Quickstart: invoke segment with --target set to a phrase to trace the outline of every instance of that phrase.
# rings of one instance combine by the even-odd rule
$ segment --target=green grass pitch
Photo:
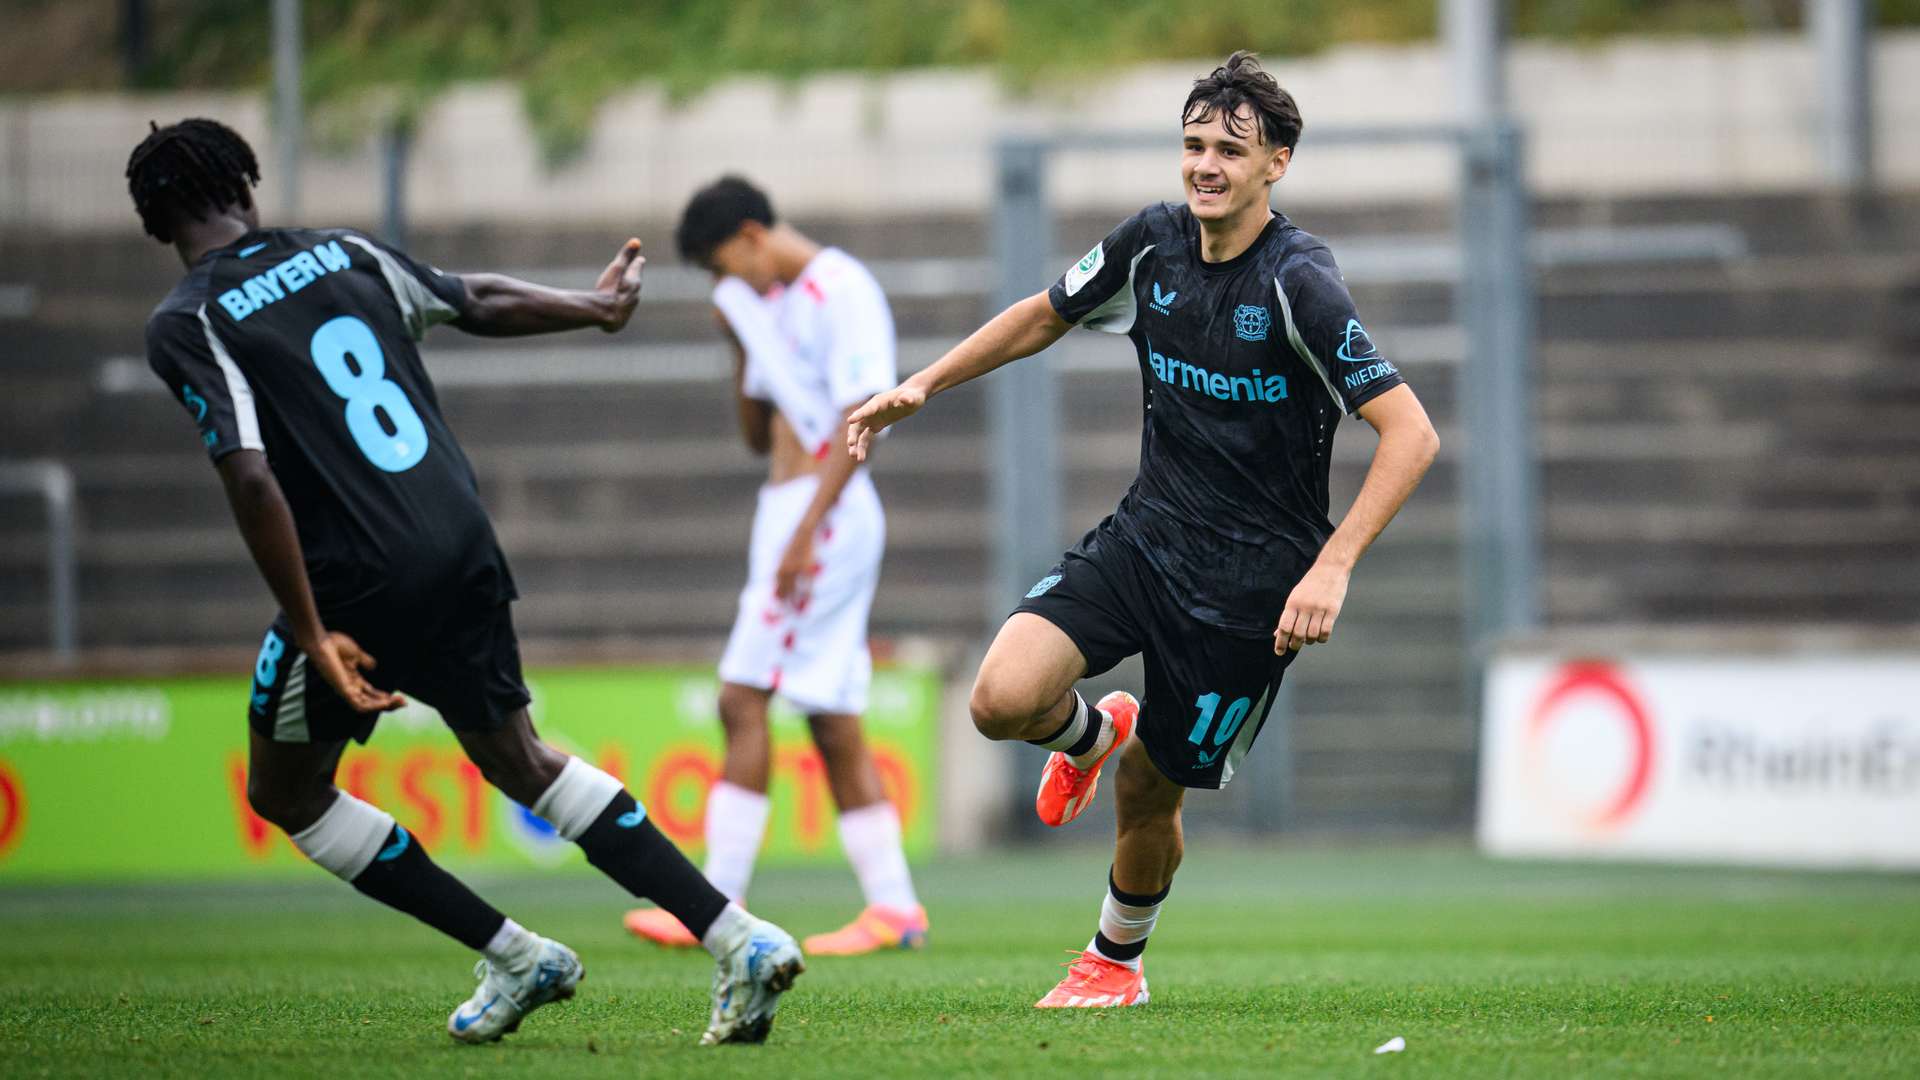
[[[0,886],[0,1075],[345,1076],[1030,1076],[1913,1076],[1920,1075],[1920,877],[1489,862],[1458,849],[1272,850],[1196,842],[1147,953],[1152,1003],[1132,1010],[1038,1012],[1030,1006],[1059,976],[1058,961],[1090,937],[1105,873],[1104,853],[1079,847],[943,862],[917,871],[934,923],[929,951],[815,962],[785,1003],[768,1046],[699,1048],[710,968],[703,954],[665,954],[620,930],[621,896],[602,879],[582,873],[483,882],[483,892],[526,924],[574,945],[588,967],[579,997],[533,1015],[520,1033],[493,1047],[457,1046],[442,1033],[446,1014],[471,991],[470,954],[316,872],[295,883],[93,889]],[[764,869],[756,883],[756,909],[801,934],[831,927],[850,915],[857,897],[845,870]],[[1404,1053],[1375,1056],[1374,1046],[1404,1036]]]

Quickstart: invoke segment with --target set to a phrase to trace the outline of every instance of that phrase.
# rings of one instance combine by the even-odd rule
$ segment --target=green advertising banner
[[[0,684],[0,880],[208,877],[291,870],[305,862],[282,834],[250,812],[245,796],[247,678],[238,677]],[[623,779],[662,830],[696,858],[702,845],[706,791],[719,773],[721,739],[715,704],[719,687],[711,667],[546,669],[528,672],[535,721],[544,738]],[[432,709],[417,703],[383,718],[368,745],[349,747],[337,776],[339,786],[389,811],[450,868],[506,869],[585,862],[540,819],[486,785]],[[938,676],[934,671],[895,667],[876,670],[865,728],[886,790],[900,812],[910,856],[932,850]],[[838,859],[839,848],[823,764],[810,743],[803,717],[776,701],[771,821],[763,857],[772,860]]]

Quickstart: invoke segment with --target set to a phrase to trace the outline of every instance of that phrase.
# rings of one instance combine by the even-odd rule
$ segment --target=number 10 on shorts
[[[1222,747],[1234,738],[1252,707],[1251,697],[1240,697],[1229,704],[1212,736],[1212,749],[1201,749],[1196,768],[1210,765],[1217,759]],[[1198,711],[1197,720],[1189,736],[1189,742],[1197,746],[1205,746],[1209,729],[1214,727],[1216,714],[1223,697],[1217,693],[1207,693],[1196,698],[1195,707]]]

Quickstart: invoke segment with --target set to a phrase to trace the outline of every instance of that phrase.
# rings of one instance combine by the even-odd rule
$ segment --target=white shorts
[[[814,552],[817,571],[797,602],[782,601],[776,594],[776,574],[785,549],[817,490],[817,478],[808,476],[760,488],[751,539],[748,581],[740,596],[738,611],[719,670],[722,681],[776,692],[807,714],[861,714],[866,708],[872,670],[866,629],[884,548],[885,519],[876,490],[864,469],[853,476],[816,534]]]

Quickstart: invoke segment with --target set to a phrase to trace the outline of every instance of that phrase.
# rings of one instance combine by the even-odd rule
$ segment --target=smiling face
[[[1184,125],[1184,149],[1181,169],[1187,204],[1194,217],[1203,222],[1224,222],[1238,220],[1248,213],[1265,214],[1271,186],[1285,174],[1292,152],[1285,146],[1269,146],[1263,138],[1261,125],[1251,107],[1244,105],[1232,116],[1219,109],[1204,119],[1194,119]]]

